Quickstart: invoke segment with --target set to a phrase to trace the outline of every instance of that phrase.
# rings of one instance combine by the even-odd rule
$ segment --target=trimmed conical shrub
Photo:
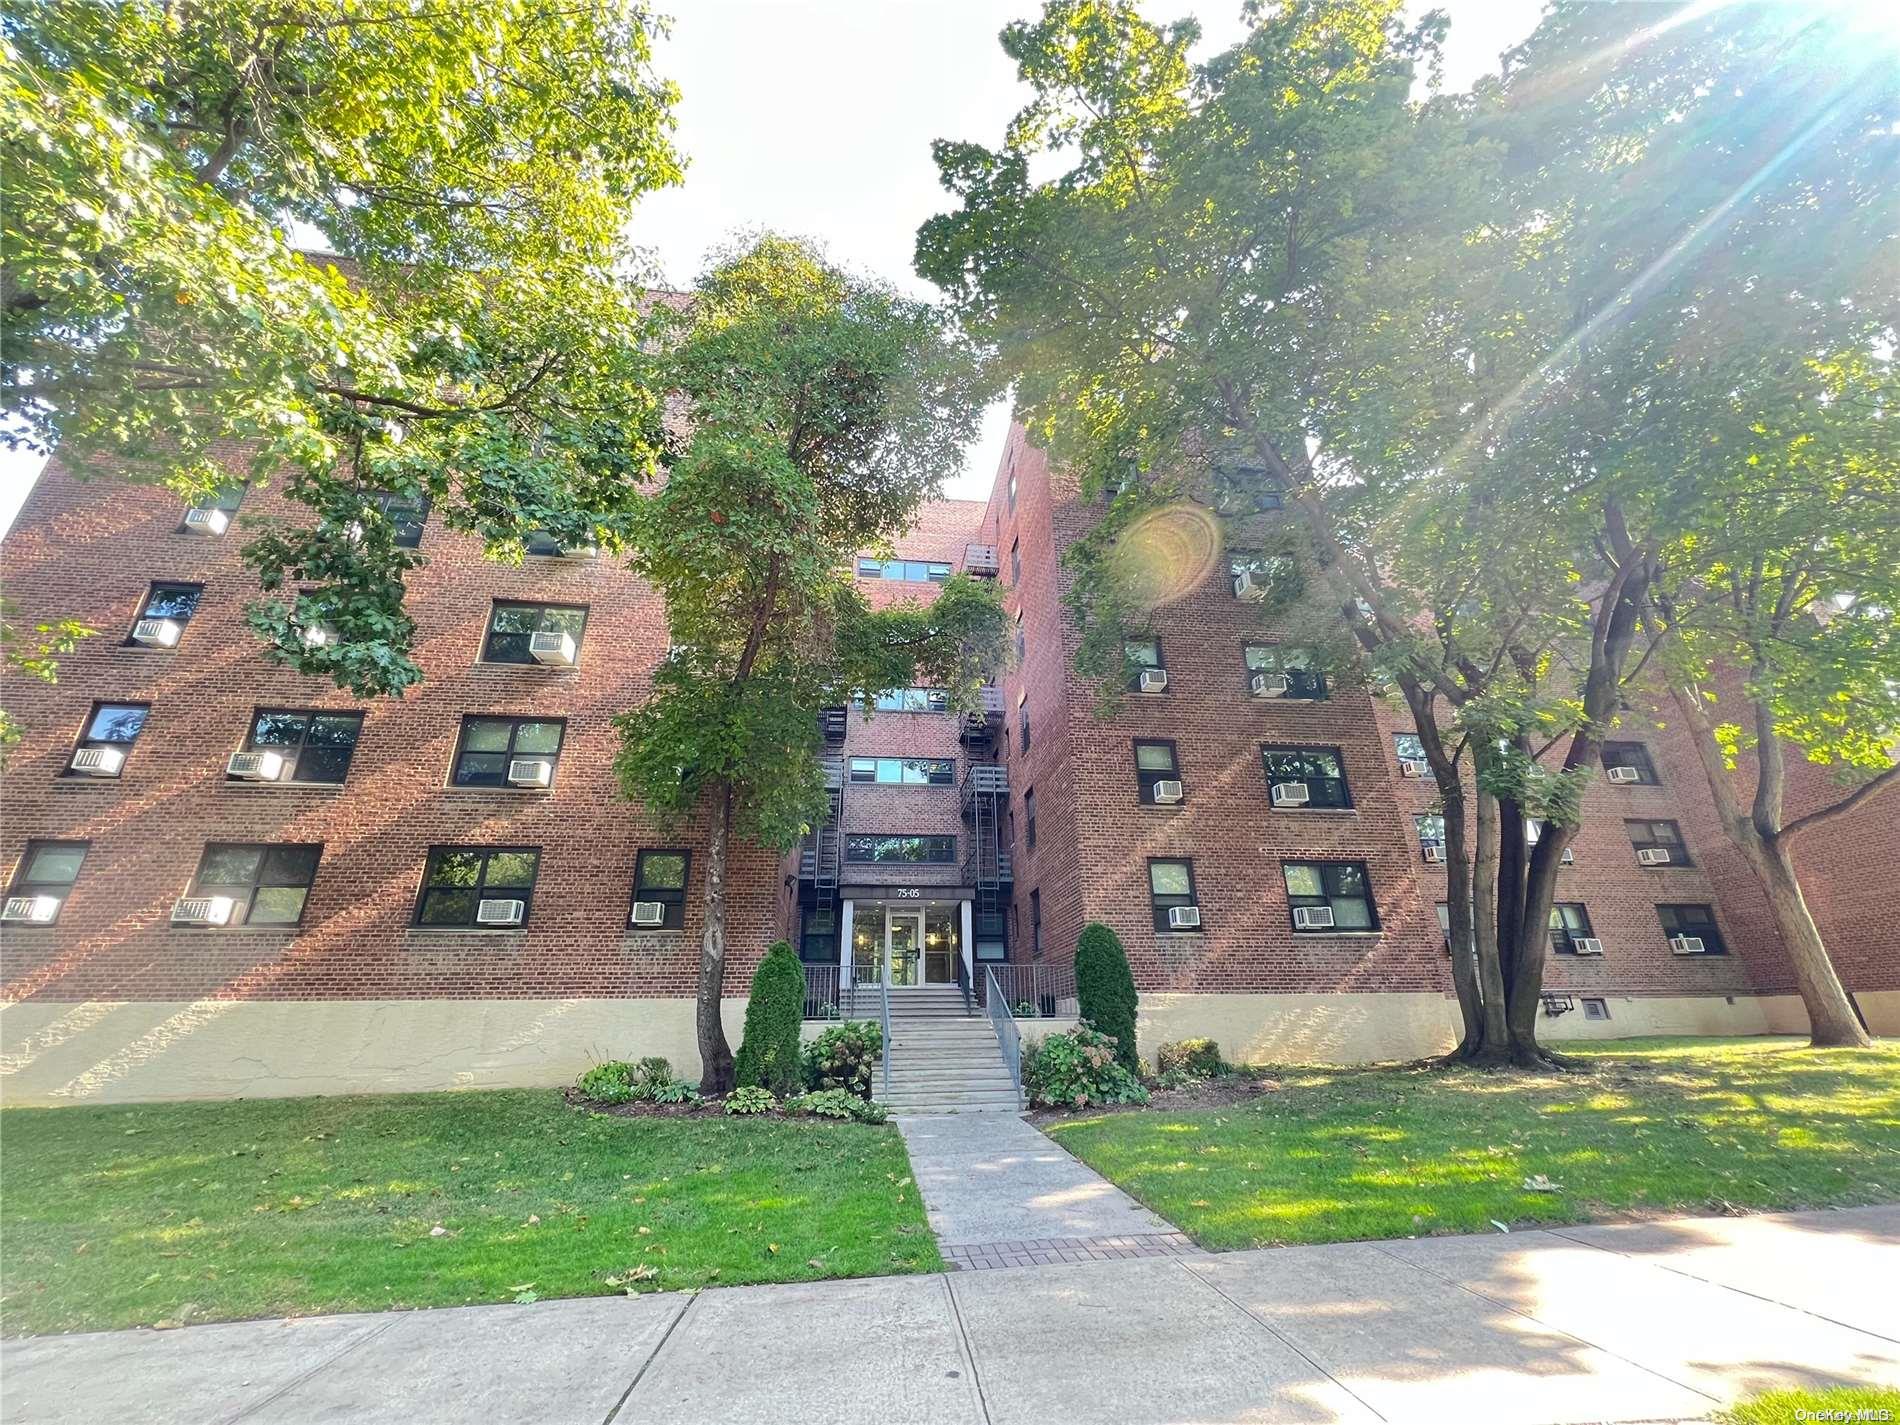
[[[1081,934],[1075,959],[1075,971],[1081,1017],[1116,1040],[1116,1059],[1132,1072],[1139,1073],[1140,1061],[1136,1043],[1137,994],[1124,948],[1115,933],[1105,924],[1090,923]]]
[[[800,1034],[806,980],[799,960],[789,943],[782,940],[772,946],[752,977],[742,1043],[735,1065],[736,1083],[741,1086],[756,1085],[782,1097],[801,1089]]]

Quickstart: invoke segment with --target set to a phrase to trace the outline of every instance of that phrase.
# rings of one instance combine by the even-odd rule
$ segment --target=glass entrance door
[[[918,986],[923,983],[923,957],[924,913],[921,909],[913,911],[890,909],[886,915],[886,960],[890,985],[894,988]]]

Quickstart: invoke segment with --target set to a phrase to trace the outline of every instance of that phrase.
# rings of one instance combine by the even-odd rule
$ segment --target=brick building
[[[53,461],[4,542],[6,580],[24,619],[74,615],[101,631],[63,661],[56,686],[10,677],[5,700],[27,731],[8,761],[0,857],[8,878],[0,1091],[14,1102],[344,1091],[563,1081],[594,1059],[660,1053],[690,1073],[702,882],[700,831],[665,834],[616,793],[611,714],[640,700],[668,640],[658,598],[609,560],[547,553],[510,569],[417,510],[407,518],[427,562],[408,580],[423,682],[402,699],[367,702],[264,661],[242,617],[255,586],[238,557],[238,518],[303,513],[262,488],[228,511],[189,518],[163,490],[79,480]],[[770,940],[791,937],[807,964],[813,1017],[863,1011],[865,986],[932,993],[995,982],[1013,1007],[1040,1018],[1074,1012],[1069,959],[1082,924],[1102,919],[1123,935],[1141,993],[1141,1044],[1210,1033],[1235,1057],[1328,1061],[1410,1056],[1447,1046],[1456,1021],[1440,919],[1444,874],[1430,862],[1430,780],[1407,775],[1404,712],[1305,668],[1292,632],[1235,592],[1236,558],[1192,509],[1150,543],[1151,575],[1174,590],[1138,656],[1150,670],[1111,717],[1074,673],[1060,554],[1098,514],[1016,429],[988,501],[932,504],[889,559],[863,557],[857,573],[873,601],[921,597],[956,570],[999,578],[1022,653],[983,713],[959,718],[931,688],[892,690],[871,713],[833,709],[822,719],[834,814],[788,858],[741,849],[731,874],[727,1025],[737,1041],[746,982]],[[1549,975],[1551,1035],[1798,1030],[1805,1022],[1761,895],[1716,825],[1692,750],[1663,729],[1631,727],[1588,795]],[[1849,985],[1876,1030],[1900,1030],[1900,956],[1871,866],[1900,862],[1900,799],[1888,795],[1816,834],[1804,850],[1814,906]],[[1791,799],[1795,812],[1834,792],[1803,763]]]

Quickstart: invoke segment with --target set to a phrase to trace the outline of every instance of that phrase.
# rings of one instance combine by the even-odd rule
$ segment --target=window
[[[591,556],[597,551],[591,535],[587,536],[585,542],[574,544],[565,543],[553,534],[544,530],[535,530],[527,534],[523,541],[524,553],[528,555],[553,558],[569,558]]]
[[[345,780],[363,722],[363,713],[258,709],[242,750],[275,752],[283,758],[285,768],[278,781],[337,785]]]
[[[890,690],[875,696],[874,706],[877,711],[894,712],[946,712],[949,706],[947,690],[939,688],[909,687]]]
[[[1021,567],[1020,544],[1019,540],[1012,540],[1010,552],[1011,587],[1021,584]]]
[[[1026,658],[1026,637],[1024,615],[1024,611],[1020,606],[1015,615],[1016,624],[1015,631],[1015,650],[1017,661],[1020,665]]]
[[[1032,850],[1036,847],[1037,833],[1035,790],[1031,787],[1024,791],[1025,847]]]
[[[246,490],[246,483],[239,481],[222,487],[209,498],[189,506],[180,527],[182,532],[215,536],[224,533],[229,526],[230,518],[239,508]],[[201,518],[193,519],[194,514]]]
[[[399,547],[413,549],[419,547],[431,507],[430,497],[423,493],[412,497],[393,492],[385,492],[375,496],[372,502],[394,528],[393,542]]]
[[[1043,953],[1042,924],[1040,889],[1031,891],[1029,896],[1030,906],[1032,959],[1040,959]]]
[[[1611,1016],[1606,1000],[1599,998],[1584,998],[1581,1002],[1585,1020],[1609,1020]]]
[[[1416,836],[1422,852],[1426,854],[1428,859],[1442,861],[1446,838],[1445,820],[1442,814],[1414,814]],[[1435,848],[1438,853],[1436,857],[1431,856],[1429,848]]]
[[[1236,511],[1255,512],[1278,511],[1284,509],[1284,497],[1281,491],[1273,487],[1273,477],[1257,455],[1242,451],[1229,451],[1217,455],[1210,465],[1218,483]]]
[[[1264,554],[1258,551],[1230,551],[1229,570],[1235,598],[1253,602],[1263,601],[1276,582],[1283,580],[1289,571],[1289,561],[1281,557]]]
[[[839,960],[839,914],[837,907],[808,907],[802,911],[799,947],[801,960],[809,964],[837,964]]]
[[[1594,937],[1590,920],[1584,903],[1555,903],[1552,908],[1549,919],[1549,937],[1552,950],[1558,953],[1576,953],[1576,940]]]
[[[526,923],[538,871],[539,849],[438,846],[429,851],[415,919],[417,926],[513,929]],[[499,919],[483,924],[478,918],[483,902],[491,902],[491,914],[509,907],[495,907],[492,902],[519,902],[519,916],[504,924]]]
[[[1271,806],[1281,809],[1329,808],[1349,808],[1352,804],[1339,753],[1335,748],[1262,747],[1263,762]]]
[[[853,783],[866,783],[912,785],[953,785],[955,778],[954,762],[948,759],[878,757],[853,757],[850,763],[849,779]]]
[[[1019,703],[1018,712],[1020,751],[1026,753],[1031,747],[1031,721],[1025,700]]]
[[[533,665],[539,662],[530,651],[532,636],[537,633],[564,633],[572,637],[577,662],[588,611],[581,607],[497,601],[494,605],[482,655],[483,662]]]
[[[1612,741],[1603,743],[1600,756],[1608,779],[1616,782],[1658,785],[1660,781],[1646,747],[1641,743]]]
[[[1156,788],[1161,781],[1179,781],[1176,744],[1171,741],[1151,741],[1137,740],[1133,744],[1140,802],[1151,805],[1170,804],[1182,798],[1171,798],[1164,802],[1157,795]]]
[[[1646,864],[1687,866],[1693,864],[1686,849],[1678,823],[1672,820],[1626,819],[1625,823],[1632,845],[1638,854],[1639,863]],[[1665,857],[1645,856],[1646,851],[1667,853]]]
[[[1295,932],[1302,933],[1323,933],[1336,930],[1377,930],[1378,922],[1365,865],[1359,862],[1283,862],[1283,873]],[[1301,910],[1330,911],[1330,920],[1322,916],[1301,916]]]
[[[220,922],[227,925],[299,925],[323,848],[317,845],[211,843],[206,847],[186,899],[218,898],[232,901],[231,913]]]
[[[1124,640],[1124,659],[1134,667],[1129,674],[1129,687],[1136,691],[1146,691],[1143,684],[1143,673],[1149,670],[1165,670],[1159,639],[1150,637]]]
[[[1671,943],[1671,949],[1679,948],[1673,943],[1680,937],[1702,941],[1701,953],[1715,955],[1727,954],[1726,945],[1716,923],[1713,908],[1706,904],[1658,904],[1657,909],[1665,936]]]
[[[951,578],[952,564],[942,561],[926,561],[895,559],[883,560],[861,556],[857,562],[857,574],[859,578],[941,583]]]
[[[186,626],[195,614],[203,592],[201,584],[167,583],[152,583],[135,621],[133,630],[125,641],[127,646],[174,647]],[[140,637],[141,629],[147,636]]]
[[[1012,468],[1007,479],[1007,503],[1009,511],[1014,512],[1017,506],[1018,488],[1018,483],[1016,471]]]
[[[141,703],[95,703],[84,728],[73,758],[64,775],[74,775],[81,753],[102,752],[105,759],[86,759],[99,762],[99,766],[82,769],[89,775],[119,775],[124,761],[146,722],[150,711],[149,705]]]
[[[564,740],[565,723],[561,720],[465,716],[450,784],[457,786],[543,789],[550,787]],[[513,764],[520,761],[548,763],[547,767],[516,768]],[[518,779],[510,775],[512,771],[525,774]]]
[[[1177,907],[1198,908],[1191,859],[1152,859],[1147,862],[1154,929],[1160,932],[1200,929],[1200,924],[1176,926],[1169,913]]]
[[[7,891],[7,920],[32,924],[50,924],[55,922],[83,864],[89,845],[86,841],[33,840],[28,842]],[[28,901],[26,906],[15,905],[20,900]]]
[[[1421,738],[1415,733],[1393,733],[1395,755],[1400,762],[1425,762],[1426,756]]]
[[[846,837],[846,858],[848,862],[868,864],[949,864],[954,862],[956,838],[950,835],[854,835]]]
[[[1329,695],[1327,681],[1312,650],[1257,643],[1244,645],[1244,662],[1247,692],[1254,693],[1254,674],[1283,675],[1287,678],[1285,698],[1324,699]]]
[[[633,898],[635,902],[657,902],[665,908],[659,929],[683,929],[691,853],[684,850],[642,850],[637,854]],[[835,959],[836,941],[835,925],[830,947]]]

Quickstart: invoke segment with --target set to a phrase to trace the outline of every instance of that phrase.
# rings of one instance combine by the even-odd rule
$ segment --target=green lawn
[[[1716,1414],[1717,1425],[1792,1425],[1799,1420],[1818,1421],[1829,1419],[1852,1421],[1900,1420],[1900,1389],[1877,1387],[1840,1387],[1817,1391],[1799,1390],[1768,1393]]]
[[[1282,1089],[1232,1108],[1186,1112],[1130,1111],[1045,1125],[1057,1142],[1212,1249],[1494,1230],[1493,1224],[1569,1223],[1635,1214],[1846,1205],[1900,1199],[1900,1049],[1810,1051],[1801,1040],[1637,1040],[1562,1047],[1590,1066],[1586,1073],[1535,1076],[1423,1069],[1271,1070]],[[1526,1191],[1524,1180],[1540,1173],[1561,1187],[1557,1192]]]
[[[14,1334],[329,1311],[439,1305],[700,1286],[938,1270],[941,1265],[896,1129],[811,1120],[641,1119],[589,1115],[566,1108],[550,1090],[19,1110],[0,1112],[1,1330]]]

